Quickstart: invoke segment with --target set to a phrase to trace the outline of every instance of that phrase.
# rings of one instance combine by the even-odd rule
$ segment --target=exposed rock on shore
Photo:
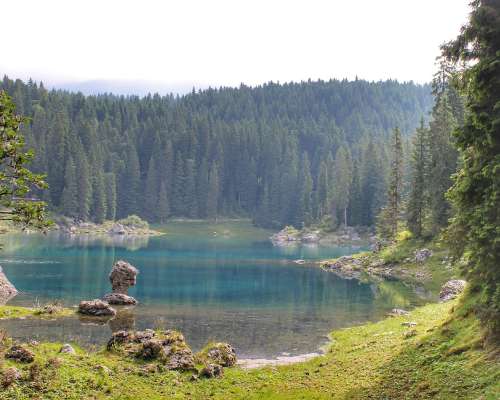
[[[72,235],[96,235],[119,236],[154,236],[161,235],[161,232],[150,229],[148,223],[135,216],[131,216],[119,221],[106,221],[102,224],[98,224],[90,222],[77,220],[66,217],[59,217],[56,221],[55,228],[65,233]]]
[[[439,298],[441,302],[445,302],[453,299],[457,297],[461,293],[462,293],[466,286],[466,281],[462,280],[450,280],[443,285],[439,294]]]
[[[116,315],[116,310],[109,305],[109,303],[99,299],[95,299],[90,301],[82,301],[79,303],[78,312],[85,315],[100,317],[112,316]]]
[[[4,305],[6,302],[12,298],[17,295],[18,291],[17,290],[12,283],[11,283],[3,272],[1,265],[0,267],[0,305]]]
[[[276,246],[286,246],[298,244],[319,244],[317,243],[332,245],[354,245],[372,241],[372,238],[366,235],[366,234],[362,237],[358,231],[351,227],[344,228],[334,232],[323,232],[319,230],[313,230],[307,229],[299,230],[291,226],[287,226],[280,231],[274,234],[270,238],[271,242]]]
[[[34,361],[34,353],[24,347],[20,345],[13,345],[7,352],[5,355],[6,358],[8,358],[21,362],[26,363],[30,363]]]
[[[156,332],[151,330],[133,332],[119,331],[114,333],[107,345],[107,350],[121,352],[127,355],[145,360],[157,361],[164,365],[168,370],[183,370],[181,371],[193,370],[195,366],[193,353],[185,341],[184,336],[179,332],[172,330],[168,330],[161,332]]]

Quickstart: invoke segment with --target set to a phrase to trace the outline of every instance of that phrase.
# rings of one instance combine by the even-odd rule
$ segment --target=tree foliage
[[[500,157],[500,3],[496,0],[477,0],[471,3],[472,11],[469,21],[455,40],[443,46],[443,54],[446,60],[457,65],[466,64],[457,77],[458,86],[466,93],[466,118],[463,126],[455,131],[455,139],[461,155],[462,163],[449,196],[456,210],[450,230],[451,241],[458,255],[464,255],[466,260],[465,270],[473,292],[480,293],[478,302],[483,320],[495,334],[500,334]]]

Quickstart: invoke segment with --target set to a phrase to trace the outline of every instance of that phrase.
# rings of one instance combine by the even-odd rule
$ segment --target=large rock
[[[191,349],[187,348],[179,349],[175,351],[171,351],[169,355],[168,360],[166,364],[166,368],[170,370],[179,370],[184,371],[193,370],[195,367],[194,356]]]
[[[103,300],[113,305],[135,305],[137,304],[137,300],[135,298],[122,293],[109,293],[109,294],[104,295]]]
[[[17,361],[26,363],[30,363],[34,361],[34,353],[24,347],[20,345],[13,345],[7,352],[5,355],[6,358],[12,359]]]
[[[90,301],[81,301],[79,305],[78,312],[85,315],[102,317],[100,316],[112,316],[116,315],[116,310],[111,307],[108,303],[99,299],[95,299]]]
[[[439,294],[439,298],[441,302],[445,302],[453,299],[457,297],[464,290],[466,285],[466,281],[462,280],[450,280],[443,285]]]
[[[220,365],[224,367],[230,367],[236,364],[237,360],[235,351],[233,347],[227,343],[216,343],[207,348],[206,355],[207,359],[216,364]]]
[[[123,225],[119,223],[116,223],[108,230],[108,234],[113,235],[123,235],[127,234],[127,231]]]
[[[121,259],[114,264],[109,277],[112,287],[113,293],[121,293],[126,295],[129,287],[136,285],[136,278],[138,271],[135,267]]]
[[[432,251],[426,248],[424,248],[415,251],[415,260],[417,263],[421,263],[425,262],[428,258],[432,256]]]
[[[0,305],[4,304],[13,297],[17,295],[18,291],[17,290],[12,283],[11,283],[3,272],[2,268],[0,266]]]
[[[221,365],[217,364],[207,364],[200,372],[200,377],[207,378],[212,378],[219,377],[223,376],[223,368]]]

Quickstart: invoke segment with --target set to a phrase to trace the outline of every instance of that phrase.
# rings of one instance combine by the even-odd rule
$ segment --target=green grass
[[[451,320],[450,313],[457,303],[433,304],[416,309],[407,317],[391,318],[375,323],[332,332],[332,344],[325,355],[304,363],[288,366],[248,370],[227,367],[223,378],[190,382],[191,374],[166,371],[146,372],[146,363],[104,351],[90,354],[78,348],[76,356],[58,354],[60,345],[46,343],[31,348],[36,354],[35,366],[24,365],[8,360],[4,361],[3,368],[14,366],[22,370],[24,379],[0,391],[0,398],[5,399],[188,399],[458,399],[496,399],[499,393],[500,371],[498,360],[484,346],[478,322],[470,315],[458,315]],[[416,336],[406,339],[403,334],[411,329],[400,324],[405,321],[416,321]]]
[[[0,319],[10,319],[32,317],[48,318],[52,318],[66,316],[73,314],[76,311],[58,306],[49,311],[49,309],[44,307],[50,307],[53,305],[47,304],[49,305],[30,308],[26,307],[4,305],[0,307]]]

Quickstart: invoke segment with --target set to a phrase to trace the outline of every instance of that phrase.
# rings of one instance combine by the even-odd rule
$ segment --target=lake
[[[137,285],[128,291],[141,303],[137,307],[119,308],[117,317],[103,325],[74,316],[51,321],[35,319],[9,320],[0,321],[0,329],[5,329],[13,338],[74,342],[91,348],[103,345],[114,331],[121,329],[174,328],[183,332],[189,344],[197,351],[210,340],[227,341],[235,347],[239,356],[246,358],[271,357],[286,354],[293,355],[315,351],[326,342],[330,330],[380,319],[393,307],[409,308],[424,302],[412,290],[397,282],[375,283],[344,279],[318,268],[313,261],[358,252],[361,248],[312,246],[274,247],[268,239],[272,232],[254,227],[248,222],[237,221],[212,224],[197,222],[176,222],[160,227],[168,233],[162,236],[147,238],[69,236],[53,232],[45,236],[40,234],[11,234],[0,237],[4,248],[0,253],[0,262],[7,276],[22,293],[7,304],[31,306],[57,300],[68,306],[77,305],[79,301],[97,298],[111,291],[108,275],[114,261],[121,259],[128,261],[139,269]],[[297,258],[312,262],[304,265],[293,263]]]

